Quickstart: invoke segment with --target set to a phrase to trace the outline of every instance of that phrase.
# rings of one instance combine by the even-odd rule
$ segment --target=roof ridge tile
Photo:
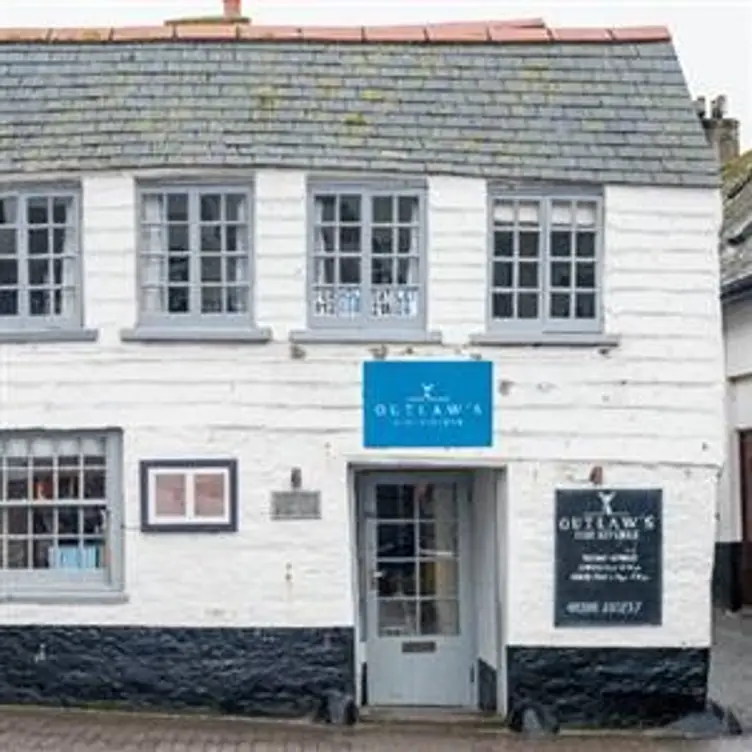
[[[340,43],[439,43],[463,44],[484,43],[586,43],[668,42],[672,38],[666,26],[644,26],[617,28],[586,27],[582,28],[549,28],[541,18],[518,20],[458,21],[414,25],[333,26],[259,25],[243,22],[211,23],[171,23],[159,26],[43,28],[0,28],[0,43],[36,43],[45,42],[70,43],[147,42],[171,40],[200,41],[252,41]]]

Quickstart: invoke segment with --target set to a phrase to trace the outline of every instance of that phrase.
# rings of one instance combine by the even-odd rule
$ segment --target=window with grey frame
[[[174,186],[144,187],[140,192],[140,325],[214,326],[247,327],[252,321],[252,248],[251,191],[245,186]]]
[[[514,328],[542,332],[591,332],[601,327],[600,253],[600,200],[590,197],[565,198],[553,197],[542,198],[497,196],[491,202],[492,228],[489,315],[491,329]]]
[[[77,191],[30,190],[0,193],[0,328],[8,330],[69,330],[81,327],[81,296],[79,211]]]
[[[419,190],[403,190],[355,189],[317,186],[310,196],[312,245],[309,281],[309,322],[312,327],[344,328],[371,327],[421,329],[425,323],[424,193]]]
[[[116,431],[53,432],[0,432],[0,581],[4,590],[23,594],[93,592],[118,589],[122,568],[122,550],[117,537],[122,518],[121,509],[120,433]]]

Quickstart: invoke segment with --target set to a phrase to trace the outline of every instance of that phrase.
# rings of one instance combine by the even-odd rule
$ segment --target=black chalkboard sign
[[[555,551],[555,626],[615,625],[660,625],[662,620],[662,492],[658,490],[588,489],[588,490],[556,490]]]

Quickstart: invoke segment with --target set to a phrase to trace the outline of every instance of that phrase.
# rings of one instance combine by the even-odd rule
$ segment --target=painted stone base
[[[513,709],[523,703],[535,703],[552,709],[562,727],[623,728],[647,727],[665,725],[688,713],[703,711],[705,707],[710,650],[699,649],[579,648],[511,647],[507,649],[509,708]]]
[[[296,717],[312,712],[323,694],[331,690],[353,694],[354,674],[354,636],[352,628],[299,628],[227,629],[112,627],[50,627],[34,626],[0,627],[0,704],[90,705],[155,710],[196,710],[262,716]]]

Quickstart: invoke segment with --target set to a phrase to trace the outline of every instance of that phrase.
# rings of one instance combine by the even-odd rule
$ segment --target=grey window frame
[[[0,430],[0,439],[26,439],[41,438],[53,440],[93,437],[106,439],[106,493],[108,521],[105,541],[108,551],[108,565],[103,571],[103,577],[86,572],[68,573],[64,576],[49,570],[14,570],[0,567],[0,602],[12,602],[50,604],[123,603],[127,601],[125,593],[125,549],[124,532],[125,508],[123,458],[123,430],[117,427],[107,427],[99,429],[90,428],[80,429],[34,428]]]
[[[428,308],[428,234],[429,230],[428,211],[428,184],[424,178],[393,178],[389,177],[367,178],[332,178],[317,176],[307,181],[306,204],[306,290],[307,332],[291,332],[290,340],[303,342],[310,341],[352,341],[439,342],[440,334],[426,331]],[[418,285],[419,289],[418,312],[414,318],[402,321],[390,318],[382,322],[370,315],[370,274],[372,215],[371,198],[381,195],[394,197],[415,196],[418,200]],[[363,231],[361,258],[363,263],[361,276],[362,314],[354,319],[317,317],[314,313],[316,197],[323,194],[343,195],[348,194],[361,196],[362,213],[361,224]]]
[[[139,483],[141,522],[141,531],[147,533],[233,533],[239,530],[239,506],[238,461],[233,458],[191,458],[182,459],[169,458],[144,459],[139,462]],[[207,522],[195,521],[188,518],[181,522],[159,522],[152,519],[151,512],[150,483],[151,474],[155,471],[193,472],[198,469],[214,469],[227,471],[228,483],[228,518],[226,522]]]
[[[601,187],[542,187],[526,188],[492,185],[488,189],[487,211],[488,215],[485,302],[486,332],[471,337],[472,344],[616,344],[616,339],[604,335],[604,246],[605,224],[603,192]],[[537,202],[541,205],[540,278],[538,298],[539,316],[534,319],[494,319],[493,314],[494,233],[495,229],[494,207],[499,201],[520,202]],[[579,202],[595,204],[595,245],[593,258],[595,266],[595,317],[591,319],[552,319],[549,314],[551,288],[550,284],[551,244],[551,212],[553,203]]]
[[[0,316],[0,343],[17,343],[54,341],[58,342],[93,341],[97,339],[97,331],[84,329],[84,291],[85,285],[83,239],[83,194],[81,184],[77,181],[31,182],[27,184],[0,184],[0,199],[15,198],[17,202],[16,245],[19,268],[18,287],[21,297],[27,297],[29,289],[28,270],[29,225],[26,208],[28,199],[64,197],[71,199],[74,237],[72,257],[74,294],[71,303],[72,311],[66,315],[32,316],[27,313],[14,316]],[[55,225],[47,223],[46,227]]]
[[[121,330],[122,341],[214,341],[264,343],[272,339],[270,328],[256,326],[257,281],[256,276],[256,229],[255,186],[252,178],[214,179],[203,178],[190,177],[155,180],[137,180],[135,188],[137,313],[135,328]],[[200,286],[200,195],[205,194],[241,194],[245,197],[247,213],[247,233],[248,305],[246,311],[238,314],[220,313],[203,314],[197,311],[182,314],[165,312],[148,314],[145,309],[145,258],[143,209],[145,196],[157,193],[172,193],[187,193],[189,206],[188,225],[191,251],[189,259],[192,275],[189,290],[194,294],[194,285]]]

